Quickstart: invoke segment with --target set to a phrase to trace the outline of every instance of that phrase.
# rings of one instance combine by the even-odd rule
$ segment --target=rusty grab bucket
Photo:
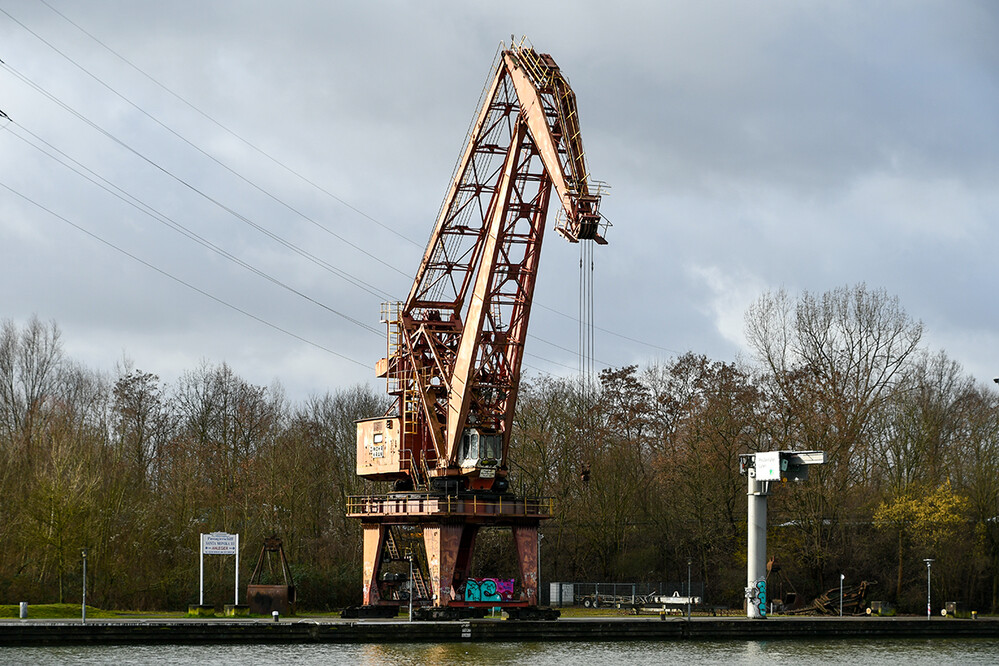
[[[270,616],[275,610],[283,615],[294,614],[296,597],[296,592],[289,565],[283,550],[282,539],[273,536],[264,540],[256,566],[247,585],[247,603],[251,613]],[[277,559],[283,580],[283,584],[265,584],[261,583],[266,563],[268,571],[273,571],[274,567],[272,556]]]

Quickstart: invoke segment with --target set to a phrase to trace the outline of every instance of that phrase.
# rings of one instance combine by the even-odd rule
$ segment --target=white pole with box
[[[821,451],[771,451],[739,455],[740,473],[748,478],[747,567],[746,606],[747,617],[761,619],[766,617],[768,596],[766,582],[767,499],[773,482],[800,481],[807,479],[809,466],[825,463],[825,453]]]

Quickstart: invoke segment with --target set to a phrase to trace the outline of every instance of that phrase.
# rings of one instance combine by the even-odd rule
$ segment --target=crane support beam
[[[465,182],[464,176],[472,166],[472,161],[478,153],[500,151],[505,154],[506,150],[497,145],[484,144],[482,138],[488,134],[485,130],[494,110],[491,104],[485,103],[481,108],[469,137],[468,143],[445,198],[446,205],[442,207],[432,235],[406,302],[410,309],[418,305],[421,292],[425,291],[425,275],[433,267],[435,254],[439,252],[441,237],[449,227],[456,227],[451,223],[453,216],[452,205],[457,200]],[[494,100],[504,76],[504,70],[498,67],[487,94],[486,100]],[[473,185],[471,192],[480,195],[484,193],[485,185]],[[456,261],[451,265],[454,270],[462,265]],[[460,308],[460,303],[452,303],[453,307]],[[469,234],[475,234],[475,229],[468,229]]]
[[[358,473],[379,480],[392,479],[413,487],[436,477],[458,478],[463,487],[488,488],[506,475],[506,460],[540,252],[551,194],[560,202],[556,230],[570,241],[602,242],[599,196],[590,191],[574,93],[552,57],[518,45],[501,53],[406,302],[396,305],[397,315],[388,318],[389,340],[386,358],[377,363],[377,374],[386,378],[395,401],[386,416],[398,416],[402,427],[398,463],[385,464],[376,458],[379,443],[363,439],[377,436],[371,426],[358,434],[359,459],[372,460],[370,472],[359,464]],[[484,481],[476,469],[482,460],[493,461]]]
[[[471,403],[472,393],[469,385],[478,354],[486,311],[489,285],[493,283],[497,267],[497,257],[512,188],[513,178],[525,133],[525,126],[519,122],[514,139],[510,145],[498,191],[494,202],[483,249],[483,258],[479,265],[474,288],[452,373],[448,410],[446,443],[442,458],[450,464],[456,463],[458,448]]]
[[[598,232],[599,216],[596,207],[598,200],[589,196],[581,141],[577,129],[572,136],[561,135],[564,141],[561,145],[554,135],[555,129],[564,132],[568,129],[557,123],[553,126],[536,80],[532,78],[526,65],[532,52],[521,53],[507,52],[504,58],[522,108],[522,116],[526,120],[552,183],[570,223],[558,230],[571,241],[576,243],[581,239],[590,239],[602,243],[607,243]],[[547,83],[554,87],[557,114],[560,121],[567,117],[575,118],[575,97],[558,71],[556,66]],[[564,162],[561,154],[567,155]]]

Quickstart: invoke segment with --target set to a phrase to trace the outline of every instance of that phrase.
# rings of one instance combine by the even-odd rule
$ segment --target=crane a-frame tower
[[[430,579],[425,594],[435,609],[504,603],[470,601],[460,594],[469,572],[476,534],[481,526],[509,526],[513,533],[521,574],[519,599],[505,605],[513,609],[538,605],[537,551],[539,522],[551,515],[550,501],[514,496],[508,489],[508,449],[541,246],[551,197],[557,199],[556,231],[571,242],[604,242],[605,225],[599,211],[600,193],[589,184],[574,93],[553,58],[521,44],[502,51],[406,302],[383,305],[383,321],[388,327],[387,356],[376,363],[377,376],[385,377],[394,403],[385,416],[357,422],[357,474],[372,480],[394,482],[394,491],[388,495],[350,498],[349,515],[362,521],[364,537],[364,606],[392,605],[381,592],[379,570],[386,553],[398,552],[394,526],[421,526],[425,553],[423,563]]]

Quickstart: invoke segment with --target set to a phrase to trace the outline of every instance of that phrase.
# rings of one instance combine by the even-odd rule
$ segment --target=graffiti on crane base
[[[478,579],[470,578],[466,580],[464,597],[464,601],[513,601],[514,579],[506,579],[486,578]]]
[[[748,604],[755,613],[760,617],[766,618],[767,612],[767,604],[766,579],[760,579],[755,581],[753,586],[745,588]]]

